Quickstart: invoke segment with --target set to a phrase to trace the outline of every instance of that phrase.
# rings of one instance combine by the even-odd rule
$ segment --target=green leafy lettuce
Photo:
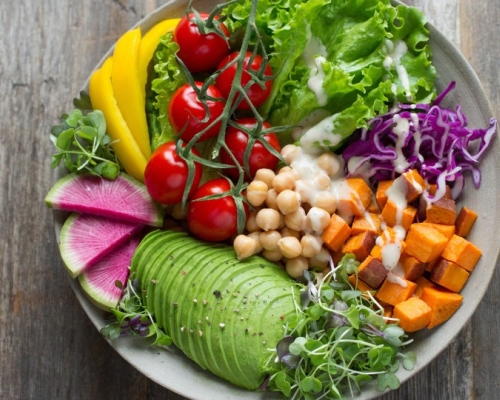
[[[155,52],[153,59],[153,76],[148,93],[146,104],[151,141],[151,146],[154,151],[161,144],[176,139],[176,135],[171,126],[168,117],[168,105],[175,91],[181,86],[187,82],[186,77],[175,56],[179,48],[178,44],[172,41],[172,33],[168,33],[160,38],[160,42]]]
[[[355,129],[365,126],[367,120],[380,113],[385,113],[395,102],[429,103],[435,96],[434,84],[436,73],[431,61],[431,52],[428,42],[429,33],[425,26],[426,20],[423,14],[415,8],[404,6],[393,7],[389,0],[288,0],[269,1],[259,1],[259,13],[256,23],[261,33],[261,39],[270,57],[270,63],[276,76],[271,95],[259,111],[274,125],[303,125],[306,118],[317,124],[317,116],[332,115],[335,123],[328,125],[331,135],[321,135],[319,140],[312,140],[315,144],[335,150]],[[230,29],[235,32],[244,27],[251,0],[244,0],[228,6],[226,12]],[[319,89],[311,90],[310,85],[316,73],[319,77]],[[289,134],[280,138],[285,142],[293,140]],[[304,129],[297,134],[304,134],[308,129]]]

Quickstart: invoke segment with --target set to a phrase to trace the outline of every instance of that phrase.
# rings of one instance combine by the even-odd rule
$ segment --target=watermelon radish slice
[[[117,306],[122,296],[122,289],[116,286],[117,281],[121,282],[122,286],[125,287],[130,271],[129,269],[132,257],[140,241],[141,235],[137,235],[132,238],[96,263],[81,274],[78,278],[84,292],[92,302],[98,307],[106,311]]]
[[[76,174],[69,174],[58,180],[48,193],[45,199],[47,206],[51,208],[73,212],[91,214],[126,221],[161,227],[163,222],[163,209],[153,201],[144,185],[128,175],[121,173],[115,180],[111,181],[97,176]]]
[[[74,278],[116,249],[141,230],[143,229],[144,225],[135,223],[109,219],[87,214],[79,214],[75,213],[70,215],[63,225],[60,235],[60,252],[64,263],[71,277]]]

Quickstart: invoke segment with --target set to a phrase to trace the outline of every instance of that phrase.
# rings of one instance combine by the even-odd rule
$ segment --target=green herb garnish
[[[110,310],[115,320],[102,328],[99,333],[111,340],[114,340],[121,336],[129,333],[143,337],[156,337],[153,345],[168,346],[172,343],[171,338],[158,327],[152,316],[143,304],[137,289],[138,281],[129,279],[123,295],[117,307]]]
[[[361,389],[361,384],[375,379],[379,390],[399,388],[400,382],[395,374],[401,361],[405,369],[412,370],[415,362],[415,355],[411,352],[403,353],[401,348],[410,342],[401,328],[396,323],[389,323],[383,316],[383,309],[370,294],[355,290],[348,281],[348,275],[357,272],[358,264],[352,255],[346,255],[335,269],[324,277],[318,278],[306,271],[304,275],[306,285],[297,304],[297,312],[292,321],[288,319],[286,336],[278,343],[276,351],[269,359],[269,363],[277,358],[281,363],[282,369],[271,376],[266,384],[268,389],[282,392],[286,397],[311,399],[324,398],[328,399],[343,398],[347,392],[353,397]]]
[[[110,179],[115,179],[120,171],[120,166],[117,158],[111,146],[111,138],[106,133],[106,123],[103,113],[98,110],[92,110],[90,102],[86,93],[82,92],[80,99],[74,99],[75,108],[70,113],[61,115],[61,123],[51,128],[51,139],[58,152],[52,156],[52,167],[56,168],[62,163],[69,172],[82,173],[88,173]]]

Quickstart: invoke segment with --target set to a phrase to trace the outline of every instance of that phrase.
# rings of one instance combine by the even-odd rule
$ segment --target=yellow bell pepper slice
[[[127,32],[117,41],[113,55],[113,65],[111,79],[114,94],[118,106],[124,119],[141,150],[147,160],[151,155],[151,149],[145,107],[145,96],[139,80],[138,63],[139,48],[141,40],[141,34],[140,27]]]
[[[154,55],[154,53],[159,43],[160,37],[169,32],[173,31],[179,23],[180,17],[175,19],[166,19],[153,26],[143,37],[140,43],[138,62],[138,70],[140,86],[143,90],[143,96],[146,96],[145,90],[147,82],[149,65]]]
[[[113,60],[110,56],[104,63],[101,68],[94,72],[90,79],[89,88],[89,93],[92,105],[94,109],[98,109],[102,111],[106,121],[107,131],[114,143],[112,144],[117,156],[124,168],[126,172],[139,181],[144,182],[144,172],[147,164],[147,160],[134,138],[126,122],[121,113],[114,96],[111,80]]]

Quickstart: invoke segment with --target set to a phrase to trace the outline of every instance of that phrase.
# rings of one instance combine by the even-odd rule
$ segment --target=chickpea
[[[286,215],[285,216],[285,225],[291,229],[298,231],[302,231],[305,223],[306,218],[306,214],[304,209],[300,206],[298,210],[293,212]]]
[[[267,196],[265,202],[267,206],[268,207],[273,209],[278,210],[277,201],[277,193],[274,189],[270,189],[267,193]]]
[[[281,260],[283,256],[279,250],[266,250],[264,249],[261,255],[266,259],[273,262],[277,262]]]
[[[256,254],[260,253],[263,249],[262,245],[260,241],[260,236],[261,232],[259,231],[254,231],[256,232],[249,233],[248,236],[256,241],[256,247],[255,254]]]
[[[305,257],[299,256],[298,257],[287,260],[285,268],[287,273],[293,278],[296,279],[302,276],[303,271],[308,269],[309,265],[308,266],[308,261]]]
[[[272,231],[268,231],[260,233],[259,239],[263,249],[273,251],[278,249],[278,242],[282,237],[282,236],[279,231],[273,230]]]
[[[302,256],[308,258],[312,258],[319,254],[322,248],[322,240],[317,236],[309,234],[305,234],[301,239],[300,243],[302,247]]]
[[[291,167],[289,166],[285,166],[279,169],[281,170],[278,171],[278,175],[281,174],[285,173],[286,172],[291,172],[293,171]]]
[[[274,177],[272,185],[273,189],[278,193],[282,192],[284,190],[288,189],[293,190],[295,186],[295,175],[290,171],[276,175],[275,177]]]
[[[260,229],[256,222],[256,216],[257,212],[255,211],[253,211],[249,213],[246,224],[246,229],[248,232],[252,232],[259,231]]]
[[[330,214],[333,214],[336,210],[336,197],[333,193],[329,192],[322,192],[316,196],[315,200],[313,205],[326,211]]]
[[[270,169],[266,169],[264,168],[257,170],[257,171],[255,175],[254,180],[262,181],[263,182],[270,188],[272,187],[272,182],[275,175],[274,171]]]
[[[286,215],[292,212],[297,211],[301,204],[301,200],[299,194],[289,189],[286,189],[278,194],[277,199],[277,205],[282,214]]]
[[[283,229],[286,226],[285,223],[284,215],[280,213],[280,223],[278,229],[279,230]]]
[[[235,239],[233,244],[238,260],[241,260],[249,257],[256,253],[257,245],[255,239],[245,235],[238,235]]]
[[[320,208],[316,207],[312,207],[307,214],[306,219],[306,227],[317,233],[322,233],[329,223],[331,218],[330,214],[326,211]]]
[[[294,258],[300,256],[302,252],[302,247],[299,240],[293,237],[286,237],[278,240],[278,247],[284,257],[289,258]]]
[[[265,201],[267,197],[268,190],[268,186],[262,181],[253,180],[249,185],[246,192],[246,196],[249,202],[253,206],[261,206]]]
[[[331,181],[330,177],[324,172],[322,171],[318,173],[318,175],[314,178],[313,182],[313,186],[317,189],[321,191],[326,191],[330,190],[331,186]]]
[[[329,252],[326,248],[322,247],[319,253],[314,257],[312,258],[317,262],[326,265],[328,265],[329,262],[331,257]]]
[[[303,180],[297,180],[295,183],[295,191],[300,195],[302,204],[303,203],[307,203],[311,201],[311,197],[310,197],[313,190],[310,184],[310,183],[307,182]]]
[[[266,208],[258,211],[256,217],[256,223],[259,228],[265,231],[278,229],[280,222],[280,215],[278,211],[270,208]]]
[[[330,178],[336,175],[340,168],[340,164],[339,160],[335,154],[329,152],[325,152],[318,157],[316,161],[318,166],[325,171],[325,172]]]
[[[297,230],[294,230],[286,226],[283,228],[282,228],[280,232],[282,237],[294,237],[298,239],[300,239],[301,235],[301,232]]]
[[[290,144],[285,146],[281,149],[281,154],[285,161],[289,164],[291,164],[294,159],[298,157],[302,154],[302,150],[300,147]]]

